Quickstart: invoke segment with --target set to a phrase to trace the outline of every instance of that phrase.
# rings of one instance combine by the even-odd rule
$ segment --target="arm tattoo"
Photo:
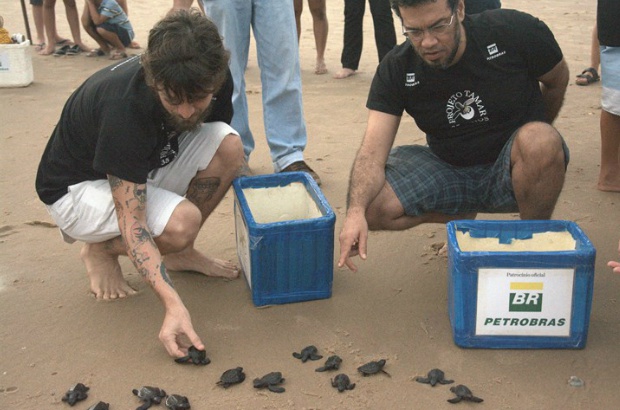
[[[141,266],[150,259],[150,257],[147,253],[139,252],[135,250],[132,250],[131,253],[135,262],[134,262],[137,267],[138,265],[138,270],[140,274],[144,277],[148,274],[148,270],[145,267]]]
[[[212,199],[214,195],[217,191],[221,184],[221,181],[219,177],[211,177],[207,178],[194,178],[190,184],[186,196],[186,198],[200,208],[201,208],[204,203]]]
[[[139,207],[144,209],[144,205],[146,204],[146,186],[143,187],[145,188],[139,188],[140,184],[135,184],[134,187],[134,196],[138,199]]]
[[[135,240],[140,244],[145,242],[149,242],[153,243],[152,238],[150,233],[146,228],[141,225],[137,223],[135,223],[132,227],[132,233]]]
[[[119,178],[112,175],[108,175],[108,180],[112,191],[113,191],[118,188],[122,185],[122,180]]]
[[[167,271],[163,262],[162,263],[160,266],[160,273],[163,279],[170,287],[174,289],[174,286],[172,281],[170,277],[168,276]]]

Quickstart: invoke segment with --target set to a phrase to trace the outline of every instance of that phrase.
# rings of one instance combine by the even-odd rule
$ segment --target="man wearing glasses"
[[[339,237],[341,250],[338,265],[357,270],[350,257],[358,255],[366,260],[368,230],[405,230],[423,223],[444,223],[455,219],[474,218],[478,212],[491,213],[519,212],[522,219],[550,219],[562,188],[569,154],[562,137],[552,125],[562,105],[569,78],[568,68],[554,36],[543,22],[528,14],[513,10],[501,9],[465,16],[463,0],[392,0],[392,7],[402,23],[402,31],[407,40],[388,54],[379,66],[372,83],[367,103],[369,111],[366,133],[351,170],[347,214]],[[404,110],[426,135],[427,145],[406,145],[392,148]]]

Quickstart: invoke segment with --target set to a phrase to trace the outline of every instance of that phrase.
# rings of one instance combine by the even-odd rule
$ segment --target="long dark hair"
[[[180,102],[186,100],[190,101],[201,98],[208,94],[217,92],[224,82],[228,71],[229,52],[225,49],[220,35],[215,24],[195,9],[175,11],[160,21],[150,30],[147,49],[141,58],[147,83],[157,91],[164,91],[169,97]]]

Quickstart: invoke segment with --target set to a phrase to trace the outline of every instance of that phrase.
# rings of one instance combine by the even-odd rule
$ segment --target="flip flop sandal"
[[[105,55],[106,53],[100,49],[96,49],[92,50],[86,54],[86,57],[100,57]]]
[[[112,60],[120,60],[128,57],[129,56],[125,53],[123,52],[113,52],[112,54],[111,52],[109,59]]]
[[[44,42],[42,43],[34,44],[35,48],[35,52],[36,50],[37,52],[42,50],[46,47],[46,43]]]
[[[67,54],[67,51],[72,47],[69,45],[65,45],[55,50],[53,54],[55,57],[59,57]]]
[[[600,80],[600,77],[596,69],[592,67],[590,67],[582,71],[582,73],[576,76],[578,78],[585,79],[585,82],[577,82],[576,81],[577,85],[583,86],[586,86],[591,84]]]
[[[79,45],[75,44],[77,45],[70,46],[66,53],[67,56],[73,56],[78,54],[82,51]]]

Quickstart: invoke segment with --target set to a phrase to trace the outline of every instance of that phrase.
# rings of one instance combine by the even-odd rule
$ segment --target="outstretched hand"
[[[606,265],[610,267],[614,270],[611,270],[615,273],[620,273],[620,261],[609,261]],[[618,252],[620,256],[620,243],[619,241]]]
[[[367,250],[368,228],[367,222],[363,213],[348,213],[340,233],[339,239],[340,245],[340,256],[337,265],[340,268],[345,265],[353,272],[357,272],[357,266],[352,262],[351,258],[359,255],[362,260],[366,260],[367,256]]]
[[[166,311],[165,317],[159,335],[159,339],[164,345],[169,355],[176,358],[186,356],[190,346],[194,346],[199,350],[204,350],[205,348],[200,338],[193,329],[189,313],[185,307],[182,305]]]

